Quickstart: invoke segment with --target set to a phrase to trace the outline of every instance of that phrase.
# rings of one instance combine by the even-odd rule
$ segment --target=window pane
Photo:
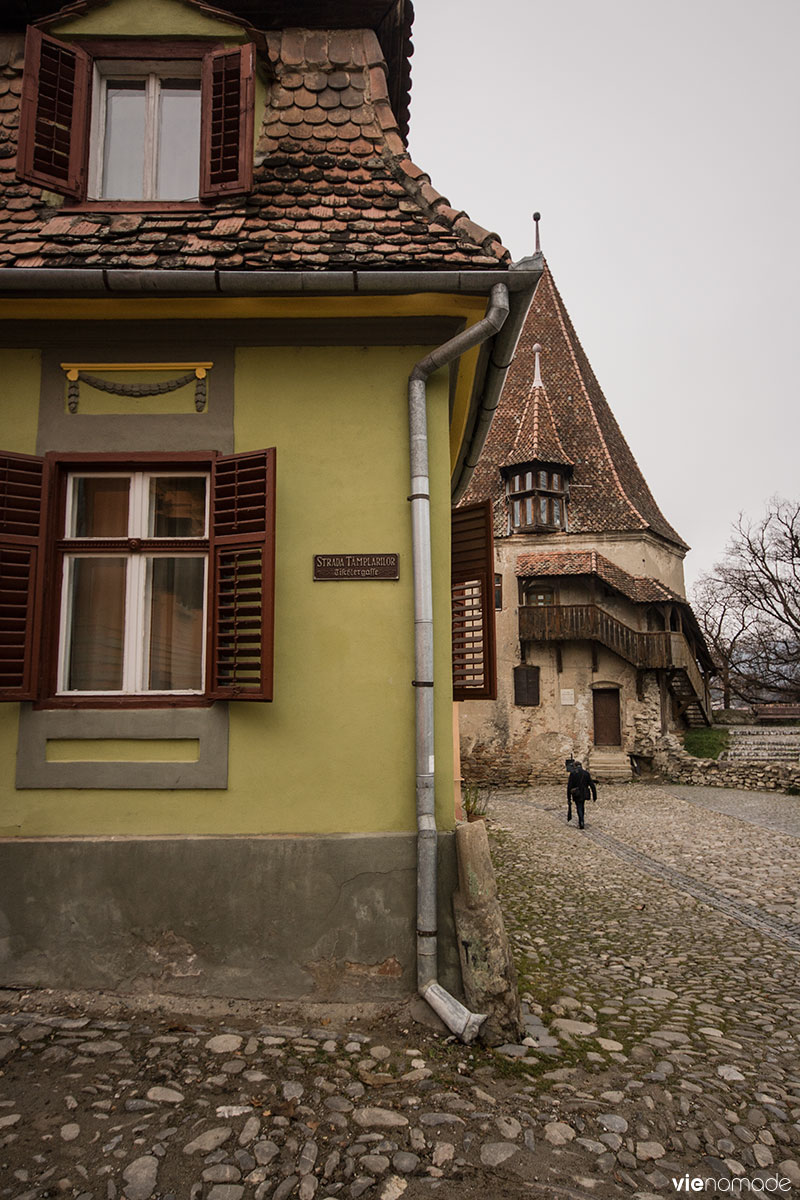
[[[150,490],[148,532],[152,537],[203,537],[206,531],[206,479],[202,477],[180,477],[158,477],[150,480]]]
[[[81,537],[114,537],[127,536],[130,482],[129,478],[78,477],[74,479],[73,526],[67,530],[68,536]]]
[[[533,523],[533,498],[528,498],[525,502],[525,522],[526,526],[531,526]]]
[[[106,87],[106,122],[103,167],[103,180],[102,193],[105,198],[135,200],[143,198],[145,122],[145,80],[109,80]]]
[[[512,522],[515,527],[519,527],[521,522],[521,505],[520,501],[514,501],[512,507],[513,515]]]
[[[561,502],[557,499],[552,500],[553,524],[557,526],[561,526]]]
[[[527,472],[525,477],[526,483],[526,489],[530,491],[533,487],[533,472]]]
[[[94,557],[73,558],[70,595],[69,650],[66,689],[81,691],[117,691],[122,689],[126,570],[126,558]]]
[[[552,489],[556,491],[561,491],[561,476],[557,473],[553,473],[552,480]]]
[[[546,498],[539,498],[539,523],[544,524],[548,524],[548,502]]]
[[[160,86],[157,167],[157,198],[169,200],[179,200],[197,198],[199,191],[200,135],[200,80],[162,80]]]
[[[548,484],[548,475],[546,471],[539,471],[539,487],[547,489]]]
[[[202,675],[204,575],[204,558],[183,557],[156,557],[150,560],[150,617],[148,689],[156,691],[202,690]]]

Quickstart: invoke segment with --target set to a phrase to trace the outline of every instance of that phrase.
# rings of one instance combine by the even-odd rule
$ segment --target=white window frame
[[[156,194],[157,178],[158,146],[156,134],[158,114],[159,83],[162,78],[201,80],[201,60],[124,60],[108,59],[94,61],[93,69],[92,105],[87,198],[91,200],[104,200],[103,185],[108,82],[117,79],[144,80],[146,84],[145,95],[145,128],[142,196],[126,198],[132,202],[152,201],[167,203]],[[183,199],[193,201],[199,199],[200,181],[200,155],[198,154],[196,187],[194,194]],[[198,88],[198,105],[202,105],[201,92]]]
[[[149,667],[151,563],[158,558],[194,558],[203,560],[203,593],[200,677],[204,682],[206,674],[206,634],[208,626],[208,588],[209,552],[205,545],[193,553],[188,544],[194,541],[205,541],[208,537],[210,513],[210,476],[208,472],[171,470],[119,471],[90,472],[78,470],[68,475],[65,514],[65,536],[72,542],[91,544],[98,542],[133,538],[155,544],[135,551],[112,547],[105,553],[82,555],[79,549],[72,547],[65,552],[63,561],[59,640],[57,696],[172,696],[203,695],[205,684],[195,689],[154,690],[146,686]],[[93,558],[125,559],[125,588],[122,687],[114,690],[80,690],[67,687],[71,651],[72,605],[73,600],[72,585],[75,560]],[[203,533],[193,538],[158,537],[149,531],[150,483],[155,478],[202,478],[206,483]],[[130,480],[127,533],[113,536],[79,537],[72,532],[76,524],[77,480],[88,478],[125,478]],[[186,547],[157,550],[158,541],[187,543]]]

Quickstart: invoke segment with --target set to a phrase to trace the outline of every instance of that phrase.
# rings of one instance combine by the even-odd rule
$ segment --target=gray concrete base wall
[[[242,998],[359,1001],[399,998],[415,992],[416,838],[411,834],[274,837],[100,839],[7,839],[0,842],[0,985],[112,990]],[[439,835],[439,916],[440,980],[449,991],[462,995],[451,902],[457,883],[455,837],[447,833]]]

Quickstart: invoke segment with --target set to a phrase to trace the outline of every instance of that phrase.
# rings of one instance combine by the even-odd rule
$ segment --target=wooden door
[[[593,693],[594,731],[594,745],[621,746],[620,697],[619,689],[595,689]]]

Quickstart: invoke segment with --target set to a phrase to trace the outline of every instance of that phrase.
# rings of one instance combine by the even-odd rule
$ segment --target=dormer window
[[[200,183],[201,96],[199,63],[117,63],[102,61],[95,64],[94,109],[91,135],[89,197],[117,200],[185,200],[198,198]]]
[[[245,193],[252,187],[255,62],[254,44],[228,47],[122,39],[95,45],[62,42],[30,26],[26,41],[18,162],[18,176],[47,189],[92,204],[167,204]]]
[[[562,470],[538,467],[523,468],[515,467],[510,469],[505,480],[509,507],[511,532],[533,530],[560,530],[566,527],[566,481]]]

